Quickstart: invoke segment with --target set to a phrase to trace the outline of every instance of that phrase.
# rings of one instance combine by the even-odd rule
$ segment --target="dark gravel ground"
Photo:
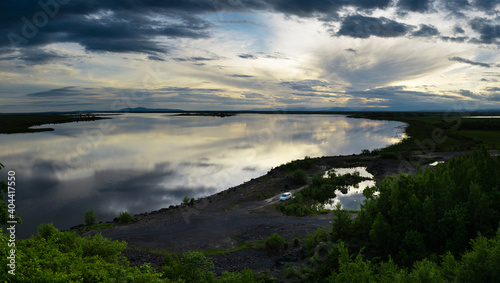
[[[215,272],[220,273],[225,270],[238,271],[249,268],[259,271],[268,270],[270,275],[278,277],[285,267],[285,262],[298,262],[300,258],[300,247],[293,247],[293,240],[312,233],[320,227],[330,227],[332,215],[327,214],[308,217],[290,217],[277,212],[273,207],[281,193],[285,191],[285,185],[293,189],[294,185],[290,174],[279,168],[271,170],[268,174],[214,195],[198,200],[192,205],[180,205],[134,216],[137,221],[128,225],[122,225],[112,228],[89,232],[86,234],[94,234],[101,232],[103,236],[116,240],[124,240],[129,244],[125,254],[132,266],[140,266],[146,262],[159,269],[166,251],[178,254],[188,251],[227,250],[234,250],[246,241],[251,242],[264,240],[273,233],[277,233],[285,238],[290,244],[289,254],[271,255],[264,249],[247,248],[237,251],[208,255],[214,260]],[[399,173],[402,161],[394,159],[376,159],[370,156],[357,156],[342,156],[314,159],[314,165],[306,172],[310,175],[320,173],[333,166],[346,167],[367,166],[369,171],[377,178]],[[410,174],[416,169],[405,166]],[[444,158],[453,156],[448,153]],[[436,157],[443,157],[436,153]]]

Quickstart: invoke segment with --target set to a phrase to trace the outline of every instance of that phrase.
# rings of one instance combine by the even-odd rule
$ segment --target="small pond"
[[[335,190],[336,197],[330,200],[330,203],[325,204],[324,209],[334,209],[337,203],[341,203],[343,209],[350,210],[360,210],[360,206],[365,198],[363,194],[364,189],[370,187],[375,186],[375,182],[373,179],[374,176],[366,170],[366,167],[355,167],[353,168],[337,168],[330,170],[325,173],[325,177],[327,177],[329,172],[333,171],[336,175],[354,174],[354,172],[359,172],[360,176],[370,178],[370,180],[365,180],[355,185],[347,187],[347,191]],[[377,195],[378,191],[374,194]]]

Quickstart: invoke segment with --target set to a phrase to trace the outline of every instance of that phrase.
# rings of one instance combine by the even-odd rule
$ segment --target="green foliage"
[[[303,185],[307,183],[307,175],[303,170],[299,169],[293,172],[293,180],[295,184],[299,185]]]
[[[57,228],[54,227],[52,223],[48,223],[50,224],[42,224],[38,227],[37,234],[37,238],[47,240],[56,235],[58,235],[60,234]]]
[[[118,218],[120,224],[124,224],[131,223],[134,221],[134,216],[128,212],[124,211],[126,212],[121,212]]]
[[[93,209],[91,209],[86,211],[84,217],[84,221],[85,225],[93,225],[97,219],[96,215],[94,213]]]
[[[343,239],[345,240],[347,236],[351,233],[352,221],[350,214],[347,210],[341,208],[341,204],[339,203],[338,202],[333,212],[334,215],[332,225],[332,231],[333,239],[336,240]]]
[[[348,248],[344,244],[344,242],[340,242],[338,249],[339,254],[338,258],[339,266],[338,271],[333,271],[330,277],[328,278],[329,282],[374,282],[374,268],[370,261],[364,261],[362,255],[360,254],[357,255],[354,261],[348,251]]]
[[[19,238],[16,242],[16,266],[15,277],[11,277],[4,274],[0,274],[0,280],[10,282],[166,282],[160,278],[160,274],[151,270],[147,271],[145,265],[141,268],[129,267],[128,263],[121,253],[126,247],[126,242],[113,241],[98,235],[82,238],[71,232],[60,232],[51,224],[44,224],[39,227],[37,236],[23,240]],[[7,246],[1,245],[0,250],[2,255],[6,252]],[[6,257],[2,256],[0,264],[7,266]]]
[[[276,207],[278,210],[287,215],[300,216],[306,216],[316,214],[328,213],[329,210],[324,209],[324,205],[336,197],[335,191],[342,187],[356,184],[367,178],[360,177],[359,173],[341,175],[337,176],[334,172],[331,172],[328,177],[325,178],[321,175],[317,175],[313,176],[311,185],[308,186],[300,191],[295,193],[293,198],[284,203],[280,203]]]
[[[489,239],[483,236],[480,236],[471,241],[472,251],[467,253],[462,257],[462,261],[459,268],[455,269],[458,273],[459,282],[496,282],[500,277],[500,229],[499,227],[495,238]]]
[[[314,160],[307,156],[302,160],[296,160],[282,165],[279,167],[283,169],[287,172],[293,172],[299,170],[306,170],[311,169],[314,165]]]
[[[274,254],[279,254],[283,252],[288,246],[288,244],[283,237],[276,233],[272,233],[265,241],[265,247],[268,252]]]
[[[500,159],[489,156],[487,151],[476,151],[470,155],[466,155],[451,159],[445,164],[419,171],[413,176],[402,174],[394,178],[388,177],[378,186],[379,196],[375,198],[367,200],[363,206],[356,221],[358,226],[363,227],[363,233],[380,256],[392,255],[397,262],[410,266],[415,260],[420,260],[433,254],[442,254],[449,250],[456,255],[463,252],[467,247],[469,240],[479,233],[489,236],[493,235],[500,220]]]
[[[346,244],[342,241],[336,245],[335,251],[328,252],[329,256],[325,263],[317,265],[316,270],[305,269],[292,271],[287,269],[286,274],[288,278],[300,279],[300,281],[318,281],[325,282],[325,276],[327,282],[497,282],[500,277],[500,227],[496,236],[490,239],[483,236],[479,236],[471,242],[472,247],[470,251],[464,253],[460,260],[456,260],[454,256],[449,252],[442,256],[440,260],[433,261],[426,258],[415,262],[408,269],[399,267],[389,256],[388,261],[376,263],[365,259],[361,251],[354,255],[350,254]],[[323,272],[327,267],[331,273],[326,277]],[[332,257],[337,263],[331,262]]]
[[[187,196],[186,195],[183,199],[183,204],[188,205],[193,205],[195,200],[194,198],[191,198]]]

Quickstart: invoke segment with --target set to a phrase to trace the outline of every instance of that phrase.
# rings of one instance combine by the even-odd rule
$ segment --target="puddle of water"
[[[337,190],[335,191],[336,197],[328,201],[324,206],[325,209],[334,209],[337,203],[341,203],[343,209],[352,210],[360,210],[360,206],[365,198],[363,192],[365,188],[375,186],[375,180],[365,180],[355,185],[347,187],[347,191],[341,192],[343,191]],[[352,168],[338,168],[330,170],[325,173],[325,178],[332,171],[339,175],[352,174],[355,172],[359,172],[360,176],[372,179],[374,176],[367,171],[366,172],[366,167],[356,167]],[[377,195],[378,191],[374,194]]]

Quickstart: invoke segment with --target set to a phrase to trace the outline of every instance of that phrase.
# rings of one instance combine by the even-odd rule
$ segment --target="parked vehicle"
[[[284,193],[280,196],[280,201],[284,201],[292,197],[292,193],[288,192]]]

